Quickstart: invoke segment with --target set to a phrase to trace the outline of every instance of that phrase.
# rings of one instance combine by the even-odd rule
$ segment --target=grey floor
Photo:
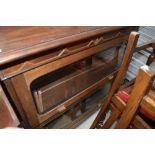
[[[75,129],[89,129],[94,120],[97,115],[99,111],[96,112],[87,119],[81,124]]]

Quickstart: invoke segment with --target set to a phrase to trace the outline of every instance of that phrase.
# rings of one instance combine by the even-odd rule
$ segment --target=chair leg
[[[116,128],[128,128],[132,120],[135,116],[138,109],[141,101],[148,90],[151,86],[155,77],[155,72],[152,70],[147,66],[143,66],[139,71],[138,75],[136,79],[135,84],[130,96],[127,104],[125,109],[122,114],[120,120],[119,119],[117,126],[116,124]]]
[[[121,114],[121,110],[120,112],[116,107],[113,106],[115,105],[111,105],[111,109],[110,107],[111,111],[111,115],[108,119],[104,124],[102,127],[102,129],[107,129],[111,127],[112,125]],[[112,103],[111,102],[111,104],[112,104]]]

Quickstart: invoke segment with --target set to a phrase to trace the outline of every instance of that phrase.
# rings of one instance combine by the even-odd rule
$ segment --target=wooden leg
[[[74,108],[73,108],[69,110],[68,115],[71,119],[73,121],[75,118],[76,120],[76,112]]]
[[[107,129],[111,127],[111,126],[121,114],[121,110],[120,112],[116,107],[115,109],[114,105],[111,105],[111,115],[108,119],[104,124],[102,127],[102,129]]]
[[[85,100],[81,102],[80,105],[80,109],[83,114],[86,110],[86,100]]]
[[[79,102],[77,105],[73,106],[74,107],[69,110],[68,115],[71,119],[72,121],[76,119],[78,117],[76,115],[78,110],[80,110],[80,107]]]

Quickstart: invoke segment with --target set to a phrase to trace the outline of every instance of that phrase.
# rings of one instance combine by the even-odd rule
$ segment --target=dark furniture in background
[[[125,27],[119,26],[121,27],[0,27],[0,75],[1,85],[9,103],[14,110],[9,112],[16,114],[21,126],[25,128],[49,128],[49,124],[66,113],[72,120],[71,124],[67,125],[66,128],[74,128],[82,121],[86,119],[87,117],[98,109],[98,104],[89,107],[89,109],[86,108],[85,98],[99,89],[108,81],[113,79],[118,69],[117,59],[121,44],[128,40],[129,35],[131,31],[137,31],[139,27]],[[96,55],[97,53],[116,46],[116,51],[113,56],[112,59],[106,60]],[[1,123],[5,122],[6,118],[0,116]],[[75,114],[79,108],[81,113],[78,117]],[[14,126],[18,126],[18,123],[15,123]],[[14,122],[18,122],[17,118]],[[1,127],[5,127],[2,123]]]

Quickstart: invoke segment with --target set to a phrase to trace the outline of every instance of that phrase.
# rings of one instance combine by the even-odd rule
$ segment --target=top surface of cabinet
[[[81,26],[73,26],[61,27],[45,26],[47,27],[39,26],[35,26],[33,27],[0,27],[0,65],[2,65],[8,62],[9,62],[30,56],[43,51],[64,45],[70,43],[91,37],[109,32],[115,31],[126,28],[127,27],[118,26],[113,27],[111,26],[97,27],[85,26],[87,27]]]

